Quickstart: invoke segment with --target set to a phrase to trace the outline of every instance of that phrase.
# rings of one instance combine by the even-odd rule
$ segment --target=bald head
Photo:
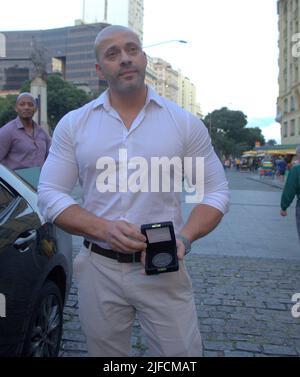
[[[121,33],[128,33],[132,34],[135,38],[140,47],[141,43],[138,35],[133,31],[131,29],[124,26],[118,25],[112,25],[105,28],[99,32],[96,38],[94,46],[96,58],[99,63],[101,45],[103,42],[116,34]]]
[[[24,92],[19,94],[16,100],[16,105],[23,99],[26,97],[27,98],[31,100],[34,105],[34,107],[36,107],[36,103],[35,99],[31,93],[27,92]]]

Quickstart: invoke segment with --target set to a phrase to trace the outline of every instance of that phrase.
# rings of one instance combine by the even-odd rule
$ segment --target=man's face
[[[108,83],[110,88],[121,93],[129,93],[142,87],[144,83],[147,60],[145,55],[135,34],[129,31],[119,31],[110,34],[110,35],[103,39],[98,48],[98,64],[96,64],[97,73],[100,79],[105,79]]]
[[[16,104],[15,109],[15,110],[20,118],[26,120],[31,120],[35,112],[36,108],[35,104],[32,98],[28,96],[22,96],[18,101]]]

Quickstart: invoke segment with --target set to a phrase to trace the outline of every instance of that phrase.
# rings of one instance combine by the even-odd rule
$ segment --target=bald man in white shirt
[[[131,332],[136,313],[147,337],[150,356],[181,357],[202,356],[202,345],[191,281],[184,264],[184,258],[188,244],[208,234],[218,225],[227,209],[229,198],[227,181],[221,164],[213,150],[207,130],[201,121],[172,102],[159,96],[154,90],[144,83],[147,59],[137,35],[128,28],[114,25],[103,29],[96,38],[95,47],[97,61],[96,70],[98,77],[107,81],[109,89],[95,100],[62,118],[55,130],[49,156],[42,170],[39,187],[39,206],[44,217],[71,233],[83,236],[86,240],[74,263],[74,273],[78,286],[80,319],[86,336],[89,356],[114,357],[129,356]],[[175,190],[153,189],[147,178],[151,178],[150,172],[143,170],[142,176],[150,189],[130,190],[130,174],[124,173],[123,156],[129,161],[145,161],[149,168],[153,158],[204,158],[204,193],[201,203],[194,207],[186,223],[183,222],[181,211],[181,194]],[[140,272],[145,259],[146,239],[140,229],[142,223],[172,221],[175,229],[179,267],[179,271],[149,276]],[[81,207],[71,198],[70,194],[78,178],[83,192],[83,203]],[[110,166],[107,179],[110,190],[104,190],[103,168]],[[170,173],[169,179],[174,184],[175,176]]]

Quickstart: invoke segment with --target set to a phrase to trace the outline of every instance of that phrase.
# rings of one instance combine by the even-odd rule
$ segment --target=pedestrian
[[[228,184],[221,163],[213,150],[207,130],[201,121],[172,102],[159,96],[145,81],[147,59],[137,34],[125,27],[114,25],[105,28],[96,36],[95,47],[97,61],[96,68],[98,78],[107,80],[108,88],[100,97],[81,108],[64,116],[55,129],[49,156],[42,170],[39,185],[39,206],[44,216],[69,232],[85,237],[84,245],[74,261],[74,274],[78,287],[80,320],[86,336],[89,356],[114,357],[129,356],[131,333],[136,313],[146,335],[151,356],[202,356],[202,344],[190,278],[185,268],[184,257],[192,242],[212,231],[221,220],[228,207]],[[129,160],[143,157],[149,167],[154,158],[168,156],[204,157],[204,168],[205,193],[202,203],[195,206],[185,224],[182,219],[180,193],[153,189],[135,192],[124,189],[126,180],[120,153],[125,150]],[[173,221],[177,242],[177,251],[180,266],[178,271],[149,276],[142,272],[146,247],[146,239],[140,231],[141,224],[155,223],[165,221]],[[83,190],[83,206],[79,206],[69,195],[78,178]],[[102,189],[100,176],[110,163],[115,164],[112,175],[108,174],[107,181],[114,189],[106,191]],[[174,176],[169,173],[170,178],[174,183]]]
[[[282,194],[281,201],[281,209],[280,213],[283,217],[287,216],[287,209],[291,204],[296,196],[297,197],[296,212],[296,222],[299,240],[300,240],[300,164],[296,164],[290,171]]]
[[[292,161],[292,167],[298,164],[300,164],[300,147],[299,145],[296,149],[296,153],[294,159]]]
[[[279,181],[284,182],[284,178],[287,167],[287,163],[283,157],[282,156],[278,156],[280,157],[275,161],[276,167],[276,173],[278,177]]]
[[[15,108],[17,114],[16,118],[0,128],[0,163],[13,170],[17,169],[33,167],[42,167],[43,164],[48,154],[49,148],[51,143],[51,139],[44,129],[36,123],[33,119],[34,114],[36,110],[36,102],[33,96],[30,93],[24,92],[17,97]]]

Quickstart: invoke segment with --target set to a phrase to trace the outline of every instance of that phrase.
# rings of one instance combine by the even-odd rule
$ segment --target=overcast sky
[[[144,28],[144,46],[174,39],[187,40],[187,44],[172,43],[145,49],[150,56],[159,56],[169,61],[175,69],[179,69],[194,82],[197,88],[197,96],[204,113],[226,106],[236,110],[242,110],[248,117],[250,126],[261,126],[267,139],[274,138],[279,141],[279,125],[274,122],[276,111],[276,101],[278,93],[278,34],[276,0],[144,0],[145,7]],[[1,9],[0,16],[0,30],[23,30],[52,28],[74,25],[74,20],[82,17],[82,0],[52,0],[48,2],[37,0],[0,0]],[[86,0],[86,19],[91,22],[101,21],[99,7],[101,0]],[[114,0],[120,3],[124,0]]]

